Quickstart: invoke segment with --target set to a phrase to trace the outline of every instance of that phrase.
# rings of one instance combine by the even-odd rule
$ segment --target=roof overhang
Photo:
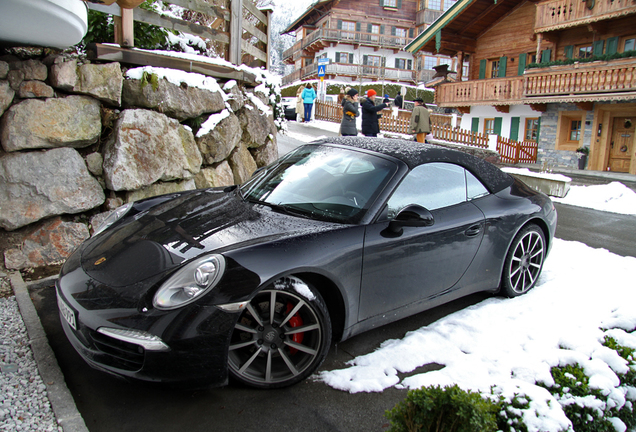
[[[285,29],[281,33],[281,35],[290,33],[296,31],[300,27],[304,25],[312,25],[315,23],[306,23],[307,20],[314,11],[320,13],[322,8],[328,4],[338,0],[316,0],[308,7],[306,11],[295,20]]]

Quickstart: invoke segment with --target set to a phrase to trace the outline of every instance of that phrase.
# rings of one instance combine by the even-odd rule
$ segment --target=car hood
[[[111,287],[129,286],[159,275],[170,273],[186,261],[207,253],[221,253],[228,250],[305,234],[313,234],[342,225],[297,217],[277,212],[269,207],[243,201],[235,190],[206,189],[177,195],[172,199],[164,200],[149,208],[126,216],[120,223],[88,241],[82,249],[81,264],[84,271],[93,279]]]

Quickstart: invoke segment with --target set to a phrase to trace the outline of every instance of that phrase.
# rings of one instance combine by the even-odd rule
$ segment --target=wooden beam
[[[509,113],[510,107],[509,105],[496,105],[494,106],[497,112],[505,113]]]
[[[576,106],[582,110],[587,111],[591,111],[593,110],[594,102],[576,102]]]
[[[241,61],[241,52],[242,30],[243,0],[231,0],[231,12],[230,29],[229,62],[235,65],[240,65]]]
[[[133,9],[121,8],[121,41],[120,45],[124,47],[134,47],[134,28]]]
[[[470,112],[471,107],[469,106],[462,106],[460,107],[456,107],[456,108],[460,113],[465,114],[469,114]]]
[[[168,29],[179,31],[190,34],[195,34],[201,37],[224,43],[229,43],[230,39],[228,33],[223,32],[207,26],[204,26],[174,18],[157,14],[137,7],[134,11],[134,20],[162,27]]]
[[[530,104],[531,109],[538,112],[542,112],[542,113],[547,111],[547,104],[543,103],[544,104],[539,103],[541,104]]]

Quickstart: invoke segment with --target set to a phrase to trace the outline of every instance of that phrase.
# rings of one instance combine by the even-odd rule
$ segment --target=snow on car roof
[[[437,162],[447,162],[463,166],[481,180],[491,193],[496,193],[511,185],[514,181],[511,176],[489,162],[467,153],[435,145],[396,139],[357,137],[331,137],[312,142],[319,144],[334,144],[350,146],[387,155],[403,161],[411,169],[424,163]]]

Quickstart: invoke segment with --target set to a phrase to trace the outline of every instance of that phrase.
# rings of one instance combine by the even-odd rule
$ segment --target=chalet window
[[[363,55],[363,73],[369,75],[380,75],[380,68],[382,64],[382,57],[377,56]]]
[[[428,9],[437,10],[442,10],[441,0],[428,0]]]
[[[420,0],[418,3],[418,11],[426,9],[426,0]]]
[[[455,4],[456,0],[444,0],[443,10],[446,11]]]
[[[380,25],[370,24],[368,26],[368,33],[371,33],[370,40],[372,42],[379,42],[379,36],[374,36],[380,34]]]
[[[593,53],[593,47],[590,43],[590,45],[582,45],[576,46],[576,58],[588,58],[592,57]]]
[[[623,43],[623,52],[631,51],[636,50],[636,36],[632,36],[627,38],[626,38]]]
[[[381,7],[394,8],[401,9],[402,5],[402,0],[380,0],[380,5]]]
[[[494,134],[495,126],[495,119],[493,118],[488,118],[484,119],[484,126],[483,133],[487,135],[490,134]]]
[[[398,44],[399,45],[405,45],[406,43],[406,39],[408,34],[408,30],[404,28],[392,27],[392,35],[395,36],[399,37],[401,39],[396,39],[394,43]]]
[[[347,31],[355,32],[356,30],[356,22],[347,21],[343,21],[339,20],[338,23],[338,29],[343,31],[340,36],[344,39],[354,39],[355,37],[355,33],[351,33]]]
[[[580,141],[581,137],[581,129],[582,121],[580,120],[570,120],[569,125],[568,141]]]
[[[489,59],[487,63],[487,67],[486,76],[490,78],[495,78],[499,77],[500,59],[498,58],[496,59]]]
[[[528,141],[537,142],[538,138],[539,124],[539,118],[526,118],[525,122],[525,126],[524,141]]]
[[[353,64],[354,60],[353,59],[353,53],[340,52],[336,52],[336,63],[344,63]]]
[[[395,59],[395,69],[411,70],[412,68],[412,60],[402,59]]]
[[[424,69],[428,70],[432,70],[437,64],[437,57],[427,56],[424,59]]]
[[[583,111],[560,111],[557,126],[556,145],[554,150],[565,150],[574,151],[580,147],[581,141],[584,135],[585,123],[584,124],[587,112]]]

